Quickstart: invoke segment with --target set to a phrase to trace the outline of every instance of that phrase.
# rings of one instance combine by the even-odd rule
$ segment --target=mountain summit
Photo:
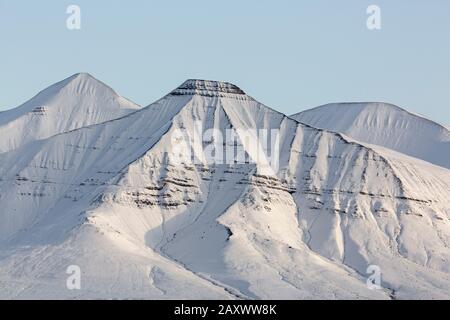
[[[185,82],[171,93],[177,95],[193,95],[195,94],[209,96],[217,96],[229,94],[241,95],[245,95],[245,92],[238,87],[234,85],[227,82],[223,82],[206,80],[190,79]]]
[[[315,127],[345,134],[349,137],[362,142],[382,146],[435,164],[450,169],[450,133],[447,128],[437,123],[407,111],[395,105],[384,103],[335,103],[322,106],[301,112],[292,116],[296,120]]]
[[[33,98],[17,108],[0,113],[0,153],[13,150],[31,141],[47,138],[57,134],[94,124],[100,123],[120,117],[140,109],[139,106],[120,96],[113,89],[86,73],[79,73],[53,85],[42,91]]]

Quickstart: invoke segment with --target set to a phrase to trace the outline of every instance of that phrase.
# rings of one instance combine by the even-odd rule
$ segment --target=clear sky
[[[50,1],[0,0],[0,110],[18,106],[42,89],[77,72],[87,72],[110,85],[120,94],[142,105],[147,105],[165,94],[188,78],[199,78],[232,82],[260,101],[287,114],[291,114],[312,107],[331,102],[356,101],[381,101],[393,103],[442,123],[450,124],[450,0],[312,0],[308,1],[292,0],[184,0],[144,1],[92,0]],[[71,3],[81,7],[81,30],[71,31],[66,28],[67,8]],[[369,31],[366,26],[367,8],[371,3],[381,7],[381,30]]]

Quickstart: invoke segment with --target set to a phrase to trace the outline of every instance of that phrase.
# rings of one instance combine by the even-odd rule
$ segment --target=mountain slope
[[[120,96],[107,86],[88,74],[83,73],[74,75],[44,90],[27,102],[17,108],[6,111],[0,113],[0,153],[15,149],[31,141],[47,138],[59,133],[65,132],[86,126],[99,123],[117,118],[139,109],[140,107]]]
[[[338,103],[330,104],[301,112],[292,116],[296,120],[315,127],[342,133],[358,141],[382,146],[450,169],[450,134],[449,129],[432,121],[406,111],[394,105],[383,103]]]
[[[450,174],[448,170],[385,150],[365,147],[340,135],[304,125],[259,103],[232,84],[191,79],[159,101],[139,111],[119,119],[58,135],[0,155],[0,220],[0,282],[5,289],[0,294],[5,297],[59,296],[69,298],[168,298],[329,299],[450,298],[450,292],[450,208]],[[84,273],[82,291],[69,291],[64,288],[67,265],[77,264]],[[369,290],[366,285],[366,268],[377,264],[383,272],[382,290]],[[260,129],[275,130],[277,143],[268,143],[263,157],[256,147],[262,143],[253,133]],[[220,161],[221,149],[228,156],[229,146],[234,150],[243,150],[247,157]],[[235,139],[220,139],[227,136],[227,129],[235,129]],[[267,166],[271,158],[277,165]],[[204,134],[204,140],[198,138],[199,132]]]

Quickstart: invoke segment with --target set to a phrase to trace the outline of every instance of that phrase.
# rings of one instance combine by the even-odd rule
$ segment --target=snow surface
[[[377,146],[365,146],[342,135],[304,125],[256,101],[232,84],[211,81],[189,80],[154,104],[118,119],[59,134],[44,140],[35,141],[0,155],[0,298],[9,299],[47,298],[68,299],[116,298],[157,299],[189,298],[208,299],[401,299],[450,298],[450,170]],[[206,128],[215,128],[223,132],[229,128],[280,129],[280,148],[268,151],[279,153],[280,171],[269,175],[261,163],[208,164],[194,137],[197,120]],[[177,155],[187,153],[188,149],[173,149],[180,130],[187,132],[198,163],[177,163]],[[66,267],[77,264],[82,269],[82,289],[73,291],[66,289]],[[378,265],[382,272],[382,290],[370,290],[366,285],[368,265]],[[240,136],[237,146],[252,154],[251,148],[257,141],[247,142]]]
[[[450,132],[448,128],[418,115],[409,112],[391,104],[383,103],[336,103],[326,105],[301,112],[292,116],[296,120],[315,127],[336,132],[342,133],[356,140],[389,148],[427,161],[450,169]]]
[[[117,118],[139,109],[139,106],[120,96],[107,86],[86,73],[81,73],[72,76],[44,90],[33,98],[17,108],[6,111],[0,113],[0,153],[15,149],[31,141],[47,138],[56,134],[103,122]]]

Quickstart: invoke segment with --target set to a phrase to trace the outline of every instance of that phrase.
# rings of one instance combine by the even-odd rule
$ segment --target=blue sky
[[[442,123],[450,124],[450,1],[446,0],[348,0],[282,1],[251,0],[129,1],[93,0],[49,1],[0,0],[0,110],[16,107],[47,86],[78,72],[88,72],[111,86],[121,94],[142,105],[147,105],[162,96],[188,78],[199,78],[228,81],[236,84],[258,100],[287,114],[291,114],[308,108],[331,102],[354,101],[383,101],[393,103]],[[71,4],[79,5],[82,13],[82,30],[71,31],[66,28],[66,7]],[[381,7],[382,30],[371,31],[366,28],[366,9],[371,3]]]

